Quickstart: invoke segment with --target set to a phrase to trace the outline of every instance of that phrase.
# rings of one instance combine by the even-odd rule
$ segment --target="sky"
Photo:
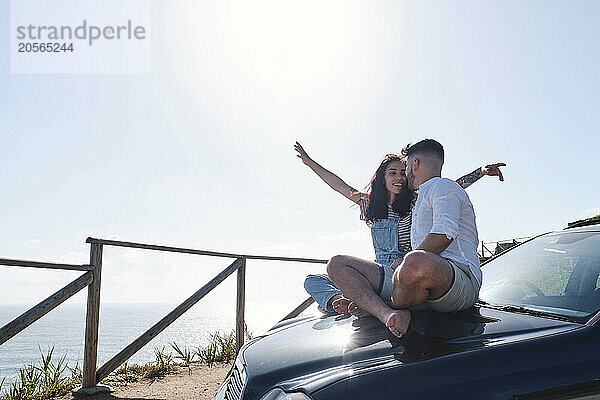
[[[151,72],[138,74],[15,74],[10,69],[10,2],[0,2],[0,178],[2,182],[0,257],[83,264],[89,262],[87,236],[237,253],[328,258],[338,253],[374,258],[368,227],[359,220],[359,210],[320,181],[294,154],[293,145],[297,139],[313,158],[356,188],[364,188],[385,154],[399,152],[407,142],[437,138],[447,150],[443,174],[454,179],[488,162],[506,162],[504,183],[488,176],[467,190],[476,210],[479,239],[488,241],[525,236],[565,227],[568,222],[600,213],[597,158],[600,96],[598,1],[327,1],[151,1]],[[102,283],[102,302],[176,303],[186,299],[232,260],[105,247]],[[274,302],[304,299],[303,276],[324,271],[324,265],[248,261],[248,300]],[[0,303],[36,303],[77,277],[78,273],[0,267]],[[235,278],[230,278],[203,302],[235,302]],[[71,301],[85,302],[83,291]]]

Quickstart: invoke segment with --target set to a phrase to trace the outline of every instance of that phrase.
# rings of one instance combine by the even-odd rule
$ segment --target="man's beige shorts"
[[[454,277],[453,282],[449,290],[440,298],[426,301],[425,304],[432,310],[440,312],[448,312],[464,310],[472,306],[478,300],[479,292],[479,284],[472,272],[469,265],[464,264],[447,258],[454,271]]]
[[[418,309],[425,307],[439,312],[449,312],[465,310],[470,307],[478,300],[479,292],[479,284],[468,265],[450,259],[446,259],[452,267],[454,272],[453,281],[449,290],[440,298],[426,301],[422,304],[413,308]],[[381,283],[378,293],[383,300],[389,304],[393,290],[392,278],[394,271],[391,267],[384,266],[380,266]]]

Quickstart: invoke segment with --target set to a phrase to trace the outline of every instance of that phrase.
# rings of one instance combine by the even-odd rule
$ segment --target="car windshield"
[[[528,310],[535,310],[575,320],[585,320],[600,310],[600,231],[571,232],[565,231],[559,233],[547,234],[534,239],[510,251],[482,266],[483,282],[479,298],[490,305],[523,307]]]

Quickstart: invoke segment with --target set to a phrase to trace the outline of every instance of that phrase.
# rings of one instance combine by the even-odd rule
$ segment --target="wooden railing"
[[[244,342],[245,334],[245,280],[247,260],[265,260],[315,263],[326,264],[327,260],[304,258],[265,256],[227,253],[109,240],[88,238],[86,242],[90,244],[90,263],[85,265],[62,264],[0,258],[0,265],[9,266],[44,268],[83,271],[84,274],[7,324],[0,329],[0,345],[20,332],[84,288],[88,286],[82,389],[94,388],[98,383],[121,365],[181,316],[234,272],[237,271],[236,316],[236,345],[238,352]],[[227,258],[235,259],[232,263],[201,288],[131,343],[97,369],[97,358],[102,258],[103,246],[113,246]],[[283,320],[296,317],[315,301],[309,298],[282,319]]]
[[[62,303],[87,286],[93,281],[93,273],[94,269],[92,265],[83,265],[61,264],[32,261],[22,260],[6,259],[0,258],[0,265],[22,267],[27,267],[57,269],[84,271],[85,273],[64,287],[13,320],[0,328],[0,345],[4,343],[42,317]]]

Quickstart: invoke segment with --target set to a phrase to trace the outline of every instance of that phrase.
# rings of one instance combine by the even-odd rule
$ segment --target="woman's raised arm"
[[[334,190],[355,203],[359,203],[362,193],[353,188],[346,183],[339,177],[323,167],[312,159],[311,159],[303,148],[300,143],[296,142],[294,148],[298,154],[297,155],[303,162],[306,165],[310,168],[328,185]]]

